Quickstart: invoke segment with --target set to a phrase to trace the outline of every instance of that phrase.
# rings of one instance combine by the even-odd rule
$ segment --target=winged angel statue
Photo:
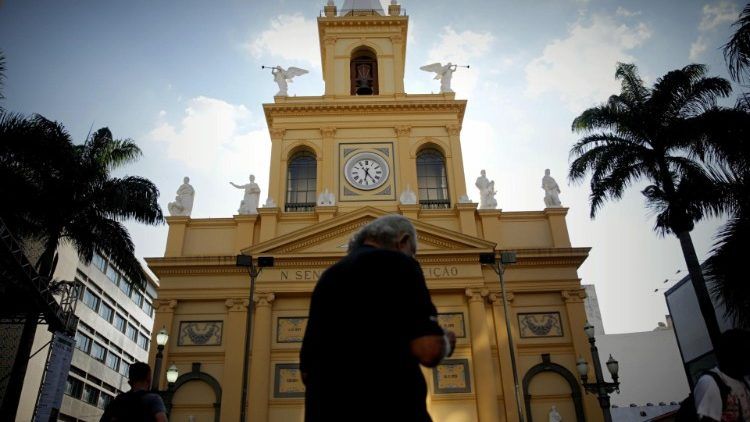
[[[443,66],[441,63],[435,63],[426,65],[419,68],[424,71],[436,73],[435,80],[441,80],[440,93],[450,93],[454,92],[451,88],[451,83],[452,75],[456,70],[458,66],[449,62]]]
[[[288,96],[287,90],[288,88],[288,82],[292,82],[292,78],[299,76],[309,73],[307,70],[295,67],[290,67],[285,70],[285,69],[280,66],[271,67],[271,71],[275,81],[279,87],[279,91],[274,96]]]

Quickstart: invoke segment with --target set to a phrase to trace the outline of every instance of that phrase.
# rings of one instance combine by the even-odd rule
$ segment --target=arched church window
[[[417,173],[418,181],[419,201],[422,207],[430,209],[441,208],[450,208],[450,203],[448,192],[448,185],[445,164],[445,158],[441,152],[433,148],[427,148],[420,151],[417,155]]]
[[[288,160],[287,179],[287,192],[285,206],[285,211],[290,212],[294,212],[313,211],[316,203],[317,161],[315,155],[311,151],[304,150],[296,153]]]
[[[378,95],[378,80],[377,57],[374,51],[366,47],[360,47],[352,53],[350,65],[351,95]]]

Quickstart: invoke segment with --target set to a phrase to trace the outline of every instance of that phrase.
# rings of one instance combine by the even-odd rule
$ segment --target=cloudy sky
[[[652,230],[653,220],[636,185],[620,202],[607,204],[595,221],[588,218],[588,185],[567,185],[568,152],[576,137],[569,129],[574,117],[619,90],[614,75],[616,61],[636,63],[649,84],[668,71],[695,62],[709,64],[712,75],[727,75],[720,51],[743,4],[739,1],[643,0],[486,0],[401,0],[410,20],[405,87],[408,93],[436,93],[440,86],[418,66],[438,61],[472,65],[455,73],[453,86],[458,98],[469,99],[462,135],[468,192],[478,200],[473,182],[482,168],[496,182],[500,207],[506,211],[543,209],[541,178],[546,167],[562,186],[562,203],[570,208],[567,219],[573,245],[594,248],[579,273],[585,283],[595,283],[607,332],[650,331],[667,313],[662,292],[687,271],[676,238],[658,238]],[[197,191],[193,217],[228,217],[236,212],[242,193],[229,185],[245,181],[249,173],[255,174],[265,196],[268,179],[270,141],[260,104],[271,101],[277,87],[261,65],[298,66],[311,71],[290,84],[290,95],[320,95],[323,91],[316,21],[325,1],[298,0],[142,1],[48,0],[0,1],[0,48],[6,55],[5,109],[25,113],[37,113],[64,123],[75,140],[82,141],[91,128],[109,126],[117,137],[134,139],[144,151],[144,157],[123,172],[148,177],[161,189],[163,209],[186,174]],[[167,228],[130,225],[139,256],[160,256],[164,249]],[[705,258],[720,220],[699,225],[692,234],[700,257]]]

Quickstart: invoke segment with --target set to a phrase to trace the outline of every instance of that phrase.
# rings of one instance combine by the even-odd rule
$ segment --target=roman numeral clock
[[[341,201],[362,201],[395,200],[395,174],[393,162],[393,143],[358,143],[356,144],[340,144],[340,156],[341,170],[339,197]]]

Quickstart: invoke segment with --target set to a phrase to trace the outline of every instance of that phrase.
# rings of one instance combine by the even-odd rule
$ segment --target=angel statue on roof
[[[279,90],[274,96],[288,96],[287,89],[288,91],[288,82],[292,82],[292,78],[309,73],[307,70],[295,67],[290,67],[286,69],[280,66],[270,67],[266,66],[262,66],[262,68],[270,68],[275,82],[279,85]]]
[[[451,83],[452,75],[459,66],[449,62],[443,66],[441,63],[434,63],[420,67],[421,70],[429,72],[433,72],[436,74],[434,80],[441,80],[440,93],[451,93],[455,92],[451,88]]]

